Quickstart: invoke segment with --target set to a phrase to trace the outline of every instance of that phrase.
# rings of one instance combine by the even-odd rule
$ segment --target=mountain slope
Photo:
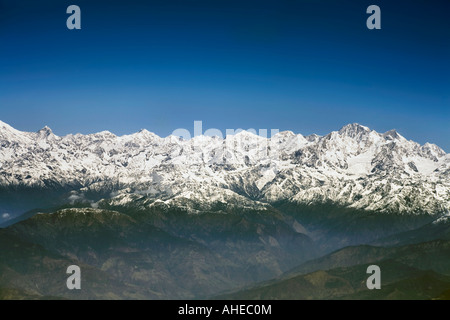
[[[361,246],[345,248],[321,258],[306,263],[294,269],[277,279],[240,291],[219,296],[219,298],[232,299],[370,299],[426,299],[443,298],[450,288],[450,241],[437,240],[436,241],[400,247],[388,248]],[[381,271],[381,290],[367,290],[366,281],[369,276],[366,272],[368,266],[373,264],[378,265]]]
[[[420,229],[411,230],[403,232],[379,239],[373,242],[374,245],[383,246],[392,246],[394,245],[399,246],[408,244],[412,244],[435,240],[438,239],[446,240],[450,240],[450,215],[446,214],[419,228]]]
[[[298,264],[315,256],[315,245],[306,235],[293,231],[276,213],[255,211],[223,214],[192,215],[182,211],[122,212],[102,209],[84,208],[68,208],[52,213],[38,214],[27,220],[0,230],[0,287],[5,289],[5,296],[20,292],[27,298],[54,296],[73,299],[81,298],[98,299],[185,299],[206,297],[231,288],[268,279],[278,275]],[[73,263],[81,267],[84,281],[82,296],[65,289],[66,268]]]

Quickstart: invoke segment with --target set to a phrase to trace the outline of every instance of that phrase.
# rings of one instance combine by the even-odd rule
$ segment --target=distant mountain
[[[391,246],[395,245],[398,246],[402,245],[419,243],[439,239],[450,240],[450,215],[446,214],[423,226],[418,229],[414,230],[410,230],[379,239],[373,242],[372,244],[380,246]]]
[[[391,236],[380,241],[374,242],[374,245],[365,245],[351,246],[343,248],[317,259],[306,262],[286,273],[286,275],[291,275],[310,272],[316,270],[325,270],[337,267],[346,267],[360,264],[373,263],[388,259],[395,259],[403,263],[410,264],[415,267],[426,270],[431,269],[444,274],[450,275],[450,231],[449,224],[436,224],[432,223],[423,227]],[[414,241],[407,241],[400,243],[397,239],[404,239],[406,234],[408,240],[414,239]]]
[[[223,295],[219,298],[232,299],[447,299],[450,291],[450,221],[447,216],[443,216],[428,224],[417,229],[399,233],[376,242],[377,245],[362,245],[346,247],[323,256],[306,262],[288,271],[278,278],[234,292]],[[368,290],[364,282],[368,276],[366,272],[367,266],[374,264],[380,266],[382,290]]]
[[[38,207],[43,208],[68,203],[85,202],[95,208],[104,200],[113,206],[139,202],[144,209],[162,203],[174,207],[182,207],[191,212],[200,212],[222,208],[245,207],[259,210],[280,202],[307,205],[330,203],[338,206],[377,212],[412,214],[447,212],[450,208],[450,156],[437,146],[429,143],[422,145],[406,139],[394,130],[381,134],[357,124],[351,124],[324,136],[311,135],[306,137],[286,131],[267,139],[244,131],[224,138],[197,136],[187,141],[174,136],[163,138],[145,130],[129,135],[119,137],[107,131],[88,135],[77,134],[58,137],[47,127],[33,133],[19,131],[0,121],[0,211],[15,215]]]
[[[366,246],[349,247],[315,260],[310,261],[294,269],[277,279],[236,292],[219,296],[220,299],[285,299],[289,300],[308,299],[438,299],[446,299],[450,288],[450,241],[437,240],[430,242],[394,248],[386,248]],[[366,281],[369,276],[366,272],[368,266],[374,264],[379,265],[381,272],[381,290],[369,290],[366,286]]]
[[[450,244],[447,217],[443,216],[419,228],[380,240],[387,246],[360,245],[343,248],[318,258],[321,251],[309,231],[289,216],[278,211],[242,209],[225,213],[211,212],[198,214],[162,207],[140,211],[124,206],[121,211],[89,208],[69,208],[50,213],[41,213],[7,228],[0,229],[0,299],[177,299],[217,297],[220,292],[232,292],[218,297],[230,299],[446,299],[450,286]],[[80,265],[83,273],[83,291],[70,291],[65,288],[65,269],[72,264]],[[382,291],[370,291],[365,287],[366,269],[369,264],[378,264],[382,271]],[[422,239],[426,242],[396,246],[406,233],[417,242]],[[347,222],[348,216],[341,216]]]
[[[41,299],[52,297],[72,299],[183,299],[207,297],[232,288],[269,279],[317,255],[317,248],[309,237],[294,230],[275,212],[242,211],[238,213],[190,215],[182,211],[123,212],[89,208],[70,208],[47,214],[38,214],[29,219],[0,230],[0,297],[10,298]],[[73,264],[80,266],[83,276],[83,288],[79,292],[67,290],[65,286],[66,268]]]

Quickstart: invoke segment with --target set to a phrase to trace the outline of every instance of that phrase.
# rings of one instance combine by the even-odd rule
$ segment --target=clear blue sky
[[[135,132],[143,127],[164,137],[177,128],[186,128],[193,131],[193,120],[202,120],[204,128],[257,128],[288,130],[304,134],[325,134],[348,123],[358,122],[380,132],[395,128],[406,137],[421,143],[433,142],[450,152],[450,1],[310,0],[269,1],[259,0],[198,0],[118,1],[70,0],[40,1],[0,0],[0,119],[21,130],[35,131],[48,124],[58,136],[75,132],[87,133],[108,130],[120,135]],[[66,25],[66,8],[72,4],[80,5],[82,14],[82,30],[67,30]],[[366,7],[374,3],[381,7],[382,30],[366,29]]]

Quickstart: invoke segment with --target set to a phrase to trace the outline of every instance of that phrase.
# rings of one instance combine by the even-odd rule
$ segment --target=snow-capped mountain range
[[[67,188],[72,190],[67,197],[67,201],[83,200],[87,191],[110,190],[108,202],[123,205],[139,202],[141,206],[174,205],[203,210],[219,205],[261,208],[282,201],[304,204],[329,202],[360,209],[388,212],[435,214],[450,210],[450,156],[434,144],[421,145],[406,139],[394,130],[379,133],[359,124],[349,124],[324,136],[304,136],[288,131],[278,133],[270,138],[261,137],[245,131],[223,138],[200,135],[186,141],[174,136],[162,138],[146,130],[129,135],[118,136],[106,131],[94,134],[57,136],[47,127],[33,133],[19,131],[0,121],[0,186],[4,187]]]

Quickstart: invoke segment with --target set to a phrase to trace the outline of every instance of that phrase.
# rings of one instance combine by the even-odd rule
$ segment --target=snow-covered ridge
[[[35,133],[19,131],[0,121],[0,185],[7,187],[21,185],[36,187],[61,186],[70,187],[74,190],[68,200],[83,199],[86,190],[113,190],[111,202],[128,203],[145,197],[150,205],[156,199],[176,205],[196,202],[208,207],[217,204],[251,207],[261,207],[280,200],[308,203],[331,201],[341,205],[370,210],[416,213],[423,212],[434,213],[450,210],[450,156],[437,146],[429,143],[422,145],[406,139],[394,130],[382,134],[358,124],[350,124],[325,136],[304,136],[287,131],[281,132],[270,138],[264,138],[245,131],[223,139],[216,137],[198,136],[186,141],[174,136],[162,138],[146,130],[129,135],[118,136],[106,131],[94,134],[57,136],[47,126]]]

